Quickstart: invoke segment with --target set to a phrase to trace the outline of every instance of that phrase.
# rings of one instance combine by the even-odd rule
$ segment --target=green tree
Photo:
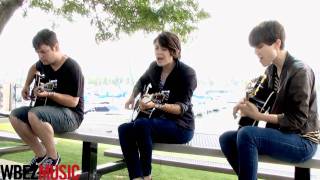
[[[130,34],[137,31],[141,30],[147,33],[157,31],[168,30],[176,33],[185,41],[189,33],[196,29],[196,24],[201,20],[209,17],[209,14],[199,7],[199,3],[195,0],[0,0],[0,34],[11,17],[18,8],[24,8],[24,15],[26,16],[29,9],[35,8],[39,8],[47,13],[51,13],[57,16],[61,16],[73,22],[74,17],[79,16],[90,19],[91,25],[96,28],[96,41],[114,40],[119,38],[120,33]]]

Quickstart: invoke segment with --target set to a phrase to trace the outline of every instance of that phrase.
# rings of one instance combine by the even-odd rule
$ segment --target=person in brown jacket
[[[270,107],[269,113],[261,113],[255,104],[245,99],[238,103],[233,110],[234,115],[239,112],[242,117],[247,117],[259,121],[266,121],[266,128],[262,128],[255,126],[243,126],[239,130],[226,132],[221,135],[219,139],[222,151],[235,172],[241,180],[257,180],[258,158],[259,155],[267,155],[275,159],[295,163],[303,162],[311,158],[315,154],[319,140],[319,128],[315,82],[315,76],[313,70],[306,64],[290,55],[284,48],[285,44],[285,32],[283,27],[278,21],[265,21],[253,28],[249,36],[249,43],[255,50],[255,52],[263,66],[267,67],[265,72],[266,78],[263,85],[268,92],[274,92],[275,96],[273,103]]]

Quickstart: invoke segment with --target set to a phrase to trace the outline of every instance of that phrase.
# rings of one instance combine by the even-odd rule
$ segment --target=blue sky
[[[248,44],[248,34],[253,27],[264,20],[276,19],[284,25],[287,33],[286,48],[295,56],[305,61],[313,67],[317,73],[319,72],[320,56],[318,52],[320,37],[320,27],[319,22],[320,12],[317,8],[319,3],[315,0],[304,1],[292,0],[275,0],[263,1],[245,0],[239,1],[227,0],[223,1],[213,0],[200,0],[200,6],[211,14],[211,18],[199,23],[199,29],[191,34],[190,40],[182,46],[182,60],[196,69],[199,79],[205,81],[209,79],[221,84],[227,83],[233,80],[242,80],[255,77],[260,74],[263,70],[252,49]],[[60,46],[65,53],[79,62],[86,76],[125,76],[129,74],[137,79],[148,65],[154,58],[152,41],[158,33],[146,34],[138,32],[131,36],[125,35],[118,41],[108,41],[97,45],[94,40],[94,30],[85,19],[77,19],[74,24],[36,10],[30,10],[28,18],[22,18],[22,11],[18,10],[6,26],[0,37],[1,64],[0,69],[1,81],[12,81],[18,78],[24,78],[30,65],[37,60],[37,56],[32,47],[31,40],[38,30],[45,28],[51,28],[52,22],[56,22],[56,31],[60,40]]]

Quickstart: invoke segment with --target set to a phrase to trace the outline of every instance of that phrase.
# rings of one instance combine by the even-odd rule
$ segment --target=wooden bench
[[[218,135],[208,134],[204,134],[196,133],[192,141],[187,144],[155,144],[153,149],[163,152],[170,152],[186,154],[221,158],[225,158],[220,148],[218,140]],[[311,175],[310,172],[310,168],[320,169],[320,150],[318,150],[315,156],[310,160],[306,162],[302,163],[288,163],[271,158],[267,156],[259,156],[259,163],[270,163],[280,165],[286,165],[296,167],[294,172],[293,167],[292,170],[288,170],[288,168],[283,169],[279,169],[265,168],[265,166],[262,168],[259,167],[258,174],[258,178],[269,179],[310,179]],[[211,161],[194,158],[184,157],[179,157],[164,155],[159,155],[157,154],[152,156],[153,163],[172,166],[179,167],[201,170],[231,174],[234,174],[234,172],[231,167],[231,166],[225,163]],[[122,154],[120,149],[113,149],[104,151],[104,155],[110,157],[123,158]]]
[[[119,145],[118,136],[116,130],[118,125],[110,122],[113,116],[104,116],[104,118],[86,118],[83,122],[79,129],[73,132],[70,132],[58,135],[55,137],[83,141],[82,152],[82,173],[79,179],[99,179],[104,174],[125,168],[125,163],[121,160],[103,165],[97,165],[97,149],[99,143],[115,145]],[[219,146],[217,135],[203,134],[199,134],[197,133],[189,144],[155,144],[154,149],[161,151],[199,155],[204,156],[224,158]],[[266,156],[261,156],[258,162],[262,162],[286,165],[295,166],[295,179],[310,179],[310,168],[315,168],[320,169],[320,153],[318,153],[310,160],[304,163],[292,164],[272,159]],[[226,173],[233,173],[230,167],[220,167],[213,165],[206,165],[202,164],[197,161],[180,162],[180,160],[170,161],[165,162],[164,160],[160,158],[161,162],[164,164],[170,165],[170,163],[176,163],[172,165],[179,165],[181,167],[186,167],[196,169]],[[276,175],[272,176],[272,173],[261,172],[258,177],[274,177],[272,179],[279,177]],[[6,134],[0,133],[0,140],[10,140]],[[104,155],[120,157],[118,152],[118,154],[106,151]],[[281,178],[289,176],[279,176]],[[293,178],[292,174],[289,178]]]

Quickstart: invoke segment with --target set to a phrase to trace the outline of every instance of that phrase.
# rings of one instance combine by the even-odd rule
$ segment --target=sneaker
[[[40,164],[45,168],[47,166],[51,166],[53,167],[59,164],[60,164],[61,160],[61,158],[59,154],[57,154],[57,159],[54,159],[50,157],[48,157]]]
[[[46,155],[42,157],[35,157],[31,160],[28,168],[26,168],[27,173],[30,173],[37,172],[39,165],[43,163],[47,157]]]

